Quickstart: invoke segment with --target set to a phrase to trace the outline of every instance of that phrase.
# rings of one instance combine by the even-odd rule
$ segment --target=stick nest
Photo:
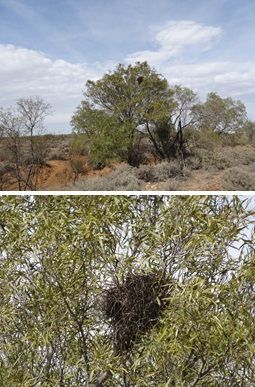
[[[152,273],[148,274],[129,274],[126,278],[123,283],[110,288],[105,291],[103,302],[103,312],[106,319],[109,319],[112,331],[114,348],[117,354],[121,354],[130,350],[137,341],[142,333],[145,333],[153,327],[158,322],[165,304],[165,298],[169,290],[166,280]]]

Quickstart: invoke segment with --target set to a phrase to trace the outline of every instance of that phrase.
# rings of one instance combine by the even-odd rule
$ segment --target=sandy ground
[[[37,190],[46,191],[58,191],[62,190],[66,191],[71,190],[74,183],[78,180],[90,177],[91,178],[98,176],[105,176],[111,172],[116,166],[111,167],[106,167],[101,170],[87,170],[85,173],[77,175],[73,171],[70,160],[50,160],[44,166],[40,168],[38,177]],[[190,171],[188,176],[182,179],[178,180],[178,191],[214,191],[223,190],[223,174],[225,173],[226,169],[222,171],[208,171],[202,169]],[[163,183],[145,183],[143,189],[144,190],[162,190],[161,185]],[[18,190],[17,185],[13,181],[5,186],[4,190]],[[250,165],[239,166],[245,170],[255,168]],[[86,160],[84,158],[84,165],[86,164]]]
[[[75,181],[75,175],[71,167],[69,160],[51,160],[41,170],[38,187],[38,190],[67,190]],[[202,170],[190,171],[190,176],[185,180],[180,182],[178,190],[189,191],[211,191],[221,190],[221,177],[223,173],[222,171],[216,172],[211,172]],[[111,172],[112,168],[106,167],[104,169],[97,171],[93,171],[91,170],[86,173],[86,177],[105,176]],[[160,183],[155,184],[151,183],[145,185],[145,190],[160,190]],[[80,179],[85,178],[81,174],[78,178]]]

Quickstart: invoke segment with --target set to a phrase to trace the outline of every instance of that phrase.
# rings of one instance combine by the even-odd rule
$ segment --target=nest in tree
[[[165,279],[154,274],[154,273],[148,274],[129,274],[123,283],[119,285],[106,290],[104,297],[103,309],[105,317],[111,321],[111,325],[113,336],[114,349],[116,353],[121,354],[130,350],[138,339],[141,334],[146,332],[154,326],[158,321],[165,305],[165,298],[169,290]]]

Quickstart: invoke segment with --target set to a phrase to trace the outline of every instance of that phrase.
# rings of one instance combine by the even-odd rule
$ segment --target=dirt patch
[[[58,190],[62,187],[67,186],[70,182],[74,181],[75,175],[72,169],[70,164],[70,160],[49,160],[46,165],[40,168],[38,180],[38,190]]]
[[[132,169],[130,173],[139,179],[139,185],[137,190],[146,191],[150,190],[153,191],[161,190],[174,191],[224,191],[226,186],[226,176],[230,176],[234,173],[232,168],[238,168],[239,174],[246,173],[246,179],[255,178],[255,150],[253,146],[247,145],[248,146],[225,147],[220,155],[220,151],[214,155],[214,159],[210,161],[209,155],[207,160],[203,154],[202,165],[193,166],[196,160],[187,159],[187,172],[184,171],[184,176],[164,176],[158,173],[158,181],[147,181],[137,174],[137,169]],[[39,168],[39,173],[37,179],[37,190],[46,191],[60,191],[86,190],[90,179],[98,178],[98,190],[105,190],[103,182],[99,181],[101,177],[109,181],[114,188],[112,173],[117,172],[124,163],[117,163],[99,170],[93,170],[88,162],[87,156],[70,156],[65,159],[52,159],[47,161],[45,165]],[[2,161],[0,164],[1,174],[0,179],[1,189],[6,191],[19,190],[13,173],[8,172],[5,165],[9,161]],[[156,168],[153,159],[151,163],[146,165],[146,170],[151,173],[151,170]],[[242,186],[238,188],[238,182],[236,182],[232,190],[241,190]],[[158,165],[162,167],[162,163]],[[82,183],[86,180],[86,184]],[[129,190],[134,190],[134,187]]]
[[[205,191],[213,191],[222,190],[222,183],[221,179],[223,174],[223,172],[210,172],[202,170],[198,170],[196,171],[192,171],[188,179],[185,181],[180,182],[179,189],[179,190],[188,191],[194,191],[198,190]]]

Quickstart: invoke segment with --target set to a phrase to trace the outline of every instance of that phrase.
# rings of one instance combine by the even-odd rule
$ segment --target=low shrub
[[[228,191],[237,190],[242,190],[246,191],[255,190],[255,173],[236,167],[226,170],[222,177],[222,182],[223,180],[222,186],[224,190],[230,190]]]
[[[170,179],[167,179],[165,182],[161,183],[159,189],[163,191],[174,191],[179,190],[179,188],[180,184],[178,180],[174,178]]]
[[[64,154],[62,150],[58,149],[49,149],[47,153],[46,160],[46,161],[53,160],[65,160],[67,159],[67,155],[65,153]]]
[[[175,177],[182,174],[179,164],[175,161],[167,162],[168,161],[164,161],[160,163],[155,165],[141,165],[135,172],[136,177],[141,180],[145,182],[159,182],[167,180],[167,179]]]
[[[233,147],[227,146],[223,146],[216,148],[213,150],[208,150],[200,148],[196,149],[191,156],[186,159],[186,163],[189,168],[194,170],[198,169],[211,170],[223,170],[228,168],[235,167],[241,165],[248,165],[251,163],[255,162],[255,150],[253,146],[249,145],[244,146],[241,145]]]
[[[226,133],[221,135],[221,139],[223,147],[225,145],[233,147],[239,145],[246,145],[248,142],[248,140],[245,134],[245,133],[241,132],[231,133]]]
[[[71,167],[77,177],[79,173],[80,174],[85,173],[87,168],[86,164],[84,160],[84,158],[77,156],[72,156],[70,162]]]
[[[219,150],[214,150],[212,151],[200,148],[202,149],[197,149],[196,153],[186,159],[186,163],[189,168],[195,170],[199,169],[210,170],[223,170],[230,167],[234,166],[234,159],[231,154],[225,152],[224,147]]]
[[[157,181],[164,181],[170,178],[172,178],[182,174],[180,166],[178,162],[176,161],[169,161],[171,162],[164,161],[154,166],[154,172],[157,179]]]
[[[73,190],[92,191],[124,191],[141,190],[141,183],[138,178],[134,175],[132,167],[126,164],[122,164],[115,170],[109,173],[108,175],[104,176],[91,177],[89,178],[79,180],[71,189]]]

